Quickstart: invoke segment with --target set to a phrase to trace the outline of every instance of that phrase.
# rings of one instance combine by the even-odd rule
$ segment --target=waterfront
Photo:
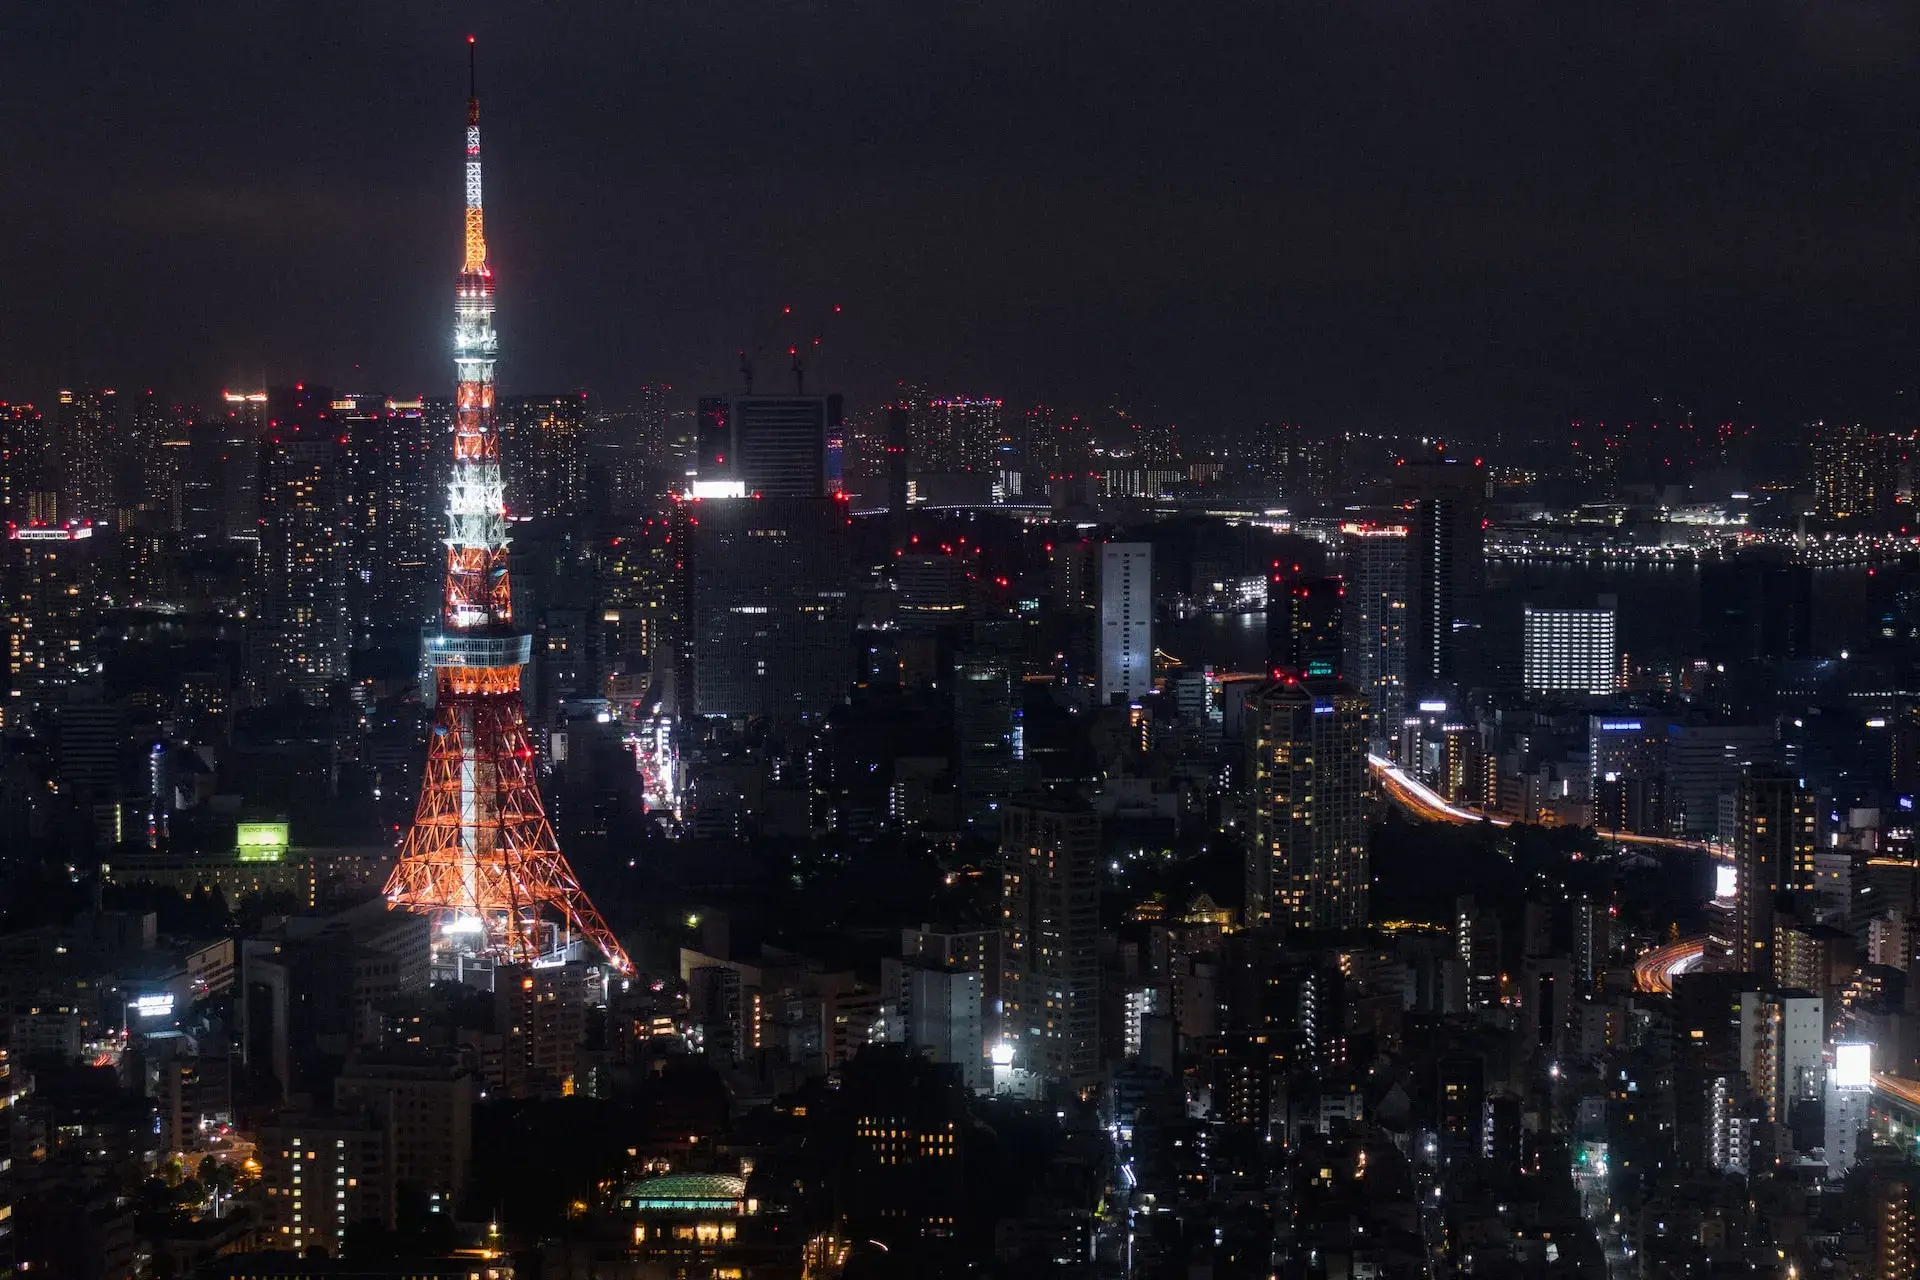
[[[1699,570],[1694,564],[1609,564],[1507,561],[1490,563],[1481,646],[1497,669],[1518,668],[1522,608],[1529,603],[1549,607],[1591,607],[1603,593],[1617,598],[1619,646],[1636,661],[1660,661],[1681,658],[1696,647],[1700,628]],[[1853,567],[1814,569],[1814,646],[1821,657],[1868,649],[1877,636],[1879,614],[1902,581],[1912,583],[1915,573],[1898,567]],[[1266,655],[1266,616],[1258,612],[1203,615],[1157,625],[1155,646],[1185,662],[1241,671],[1260,670]]]

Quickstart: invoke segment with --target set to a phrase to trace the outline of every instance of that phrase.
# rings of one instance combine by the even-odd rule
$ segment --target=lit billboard
[[[283,859],[289,843],[289,824],[282,822],[242,822],[237,824],[236,847],[238,860],[244,862],[277,862]]]

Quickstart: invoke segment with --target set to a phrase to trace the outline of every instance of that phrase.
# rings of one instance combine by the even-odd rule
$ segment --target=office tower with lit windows
[[[347,445],[330,390],[303,386],[269,391],[269,426],[259,451],[259,561],[256,608],[248,626],[248,691],[256,705],[295,695],[306,702],[320,702],[328,686],[347,677],[351,635],[347,597],[349,497]]]
[[[10,523],[25,523],[28,519],[27,510],[28,494],[48,487],[44,474],[46,446],[44,438],[45,425],[40,414],[32,405],[0,403],[0,518]]]
[[[1816,802],[1793,775],[1768,766],[1756,766],[1743,772],[1737,788],[1734,851],[1738,882],[1734,919],[1733,960],[1737,968],[1770,984],[1774,979],[1774,927],[1777,902],[1783,897],[1812,892],[1816,888],[1814,858],[1817,821]]]
[[[1905,1280],[1920,1273],[1920,1171],[1909,1164],[1878,1164],[1866,1174],[1868,1269],[1864,1274],[1872,1280]]]
[[[1085,807],[1044,798],[1021,798],[1004,806],[1000,841],[1002,874],[1003,1038],[1014,1050],[1013,1066],[1061,1082],[1086,1081],[1098,1071],[1099,818]]]
[[[1815,513],[1821,518],[1867,527],[1886,527],[1894,515],[1900,468],[1906,455],[1898,440],[1858,424],[1821,424],[1817,427],[1811,445]]]
[[[848,608],[847,503],[829,492],[827,436],[841,423],[841,396],[748,396],[701,398],[697,412],[699,471],[692,498],[680,505],[675,536],[682,539],[687,625],[684,648],[691,685],[680,689],[682,710],[710,716],[819,716],[843,700],[850,681],[851,616]]]
[[[1344,653],[1343,628],[1344,585],[1339,577],[1298,578],[1276,568],[1269,577],[1267,617],[1269,672],[1316,678],[1343,676]]]
[[[606,632],[602,647],[610,668],[628,674],[669,669],[671,649],[681,629],[680,607],[683,595],[679,580],[681,544],[676,539],[672,500],[655,497],[620,524],[621,532],[608,537],[601,554],[602,623]]]
[[[1147,543],[1109,543],[1102,546],[1100,562],[1100,622],[1098,695],[1101,705],[1133,702],[1151,691],[1153,680],[1153,594],[1152,545]]]
[[[1246,865],[1245,918],[1248,923],[1303,930],[1355,928],[1368,922],[1370,886],[1369,846],[1364,801],[1370,728],[1368,699],[1341,680],[1281,679],[1266,683],[1249,699],[1246,712],[1246,782],[1252,825]]]
[[[1341,526],[1346,594],[1343,598],[1342,640],[1345,651],[1345,677],[1371,700],[1373,740],[1384,748],[1386,741],[1400,733],[1406,710],[1407,654],[1407,578],[1408,528],[1403,524],[1353,523]]]
[[[510,514],[537,518],[570,517],[584,514],[589,506],[587,401],[583,393],[506,398],[501,401],[502,443],[516,463],[507,474],[507,504]]]
[[[114,422],[118,402],[115,390],[60,389],[54,406],[53,459],[60,472],[60,491],[68,509],[60,518],[104,522],[114,514],[112,463],[116,456]]]
[[[381,1124],[366,1114],[346,1116],[284,1114],[261,1126],[256,1147],[264,1190],[261,1225],[267,1241],[288,1252],[303,1252],[314,1247],[336,1256],[344,1246],[348,1227],[360,1223],[391,1224],[392,1188],[386,1173],[386,1135]]]
[[[1410,696],[1444,695],[1456,684],[1474,679],[1472,632],[1479,626],[1485,575],[1484,536],[1486,485],[1484,466],[1478,461],[1446,460],[1408,462],[1394,470],[1393,500],[1409,508],[1408,579],[1408,691]]]
[[[438,531],[430,482],[430,458],[438,439],[431,437],[423,402],[357,394],[336,402],[347,440],[348,494],[348,600],[354,634],[364,638],[415,636],[434,613],[434,587],[439,576]]]
[[[1523,612],[1523,685],[1528,692],[1606,696],[1617,687],[1615,599],[1604,595],[1595,609],[1555,609],[1525,605]]]
[[[682,711],[705,716],[781,718],[822,715],[843,700],[851,680],[851,620],[848,606],[847,523],[844,503],[834,499],[748,496],[690,500],[680,504],[680,538],[684,538],[691,704],[681,688]]]
[[[66,525],[25,524],[10,526],[6,577],[9,692],[5,718],[8,728],[27,727],[38,715],[58,707],[76,686],[98,674],[97,631],[106,602],[102,561],[105,538],[97,538],[94,525],[78,522]]]

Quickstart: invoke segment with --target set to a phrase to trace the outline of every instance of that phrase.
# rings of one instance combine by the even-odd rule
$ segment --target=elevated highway
[[[1420,819],[1458,824],[1472,824],[1484,821],[1503,827],[1512,825],[1511,819],[1485,814],[1449,803],[1435,791],[1384,757],[1369,755],[1369,765],[1388,797],[1403,810]],[[1712,847],[1705,842],[1651,836],[1600,829],[1596,832],[1605,839],[1631,845],[1705,852],[1712,852]]]

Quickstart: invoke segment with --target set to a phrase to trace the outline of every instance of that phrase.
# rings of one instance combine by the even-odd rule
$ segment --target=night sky
[[[781,304],[818,317],[839,302],[814,379],[869,402],[897,379],[1084,410],[1115,402],[1204,431],[1284,416],[1337,425],[1547,431],[1567,417],[1649,412],[1655,397],[1722,417],[1885,411],[1915,382],[1920,14],[1912,4],[1331,0],[1323,3],[772,0],[125,4],[71,0],[1,9],[0,395],[35,398],[61,382],[145,383],[199,401],[225,386],[302,379],[397,393],[447,393],[468,30],[478,33],[489,217],[506,393],[590,387],[617,403],[638,383],[665,378],[687,393],[736,386],[735,349],[810,335],[775,326]]]

